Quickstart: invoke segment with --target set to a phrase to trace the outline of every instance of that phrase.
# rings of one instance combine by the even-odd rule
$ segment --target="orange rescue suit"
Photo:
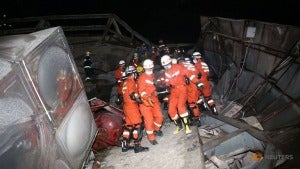
[[[187,92],[187,88],[185,80],[185,77],[189,78],[190,82],[191,82],[195,84],[200,81],[199,80],[196,76],[192,74],[181,64],[173,64],[170,69],[165,70],[165,78],[166,85],[171,87],[171,89],[169,99],[169,108],[168,112],[170,117],[172,120],[176,120],[179,118],[177,114],[177,110],[180,117],[187,117],[188,113],[186,108],[187,96],[188,98]]]
[[[188,104],[190,108],[191,109],[194,116],[194,118],[196,118],[200,116],[200,110],[197,104],[195,103],[198,101],[200,94],[200,92],[197,87],[194,83],[190,83],[187,85],[188,97]],[[197,70],[193,64],[187,64],[186,67],[190,74],[198,78],[199,71]]]
[[[125,117],[125,128],[123,132],[123,137],[127,139],[131,138],[130,137],[130,131],[129,129],[133,128],[133,130],[138,130],[136,129],[140,128],[140,124],[142,123],[142,119],[141,115],[139,111],[139,107],[138,103],[130,98],[130,94],[133,93],[138,93],[137,84],[133,77],[131,76],[129,76],[124,82],[122,90],[123,96],[123,109]],[[133,132],[132,134],[134,139],[137,139],[139,133],[134,131]]]
[[[145,73],[143,73],[138,79],[138,87],[139,95],[140,95],[143,102],[144,103],[140,104],[140,109],[141,113],[144,118],[144,122],[148,139],[151,141],[156,140],[156,138],[154,134],[154,131],[159,131],[163,121],[163,116],[162,112],[160,108],[160,103],[156,95],[156,89],[154,85],[154,76],[153,74],[149,75]]]
[[[138,103],[134,100],[131,99],[130,96],[131,93],[138,93],[137,83],[136,82],[133,77],[128,77],[124,82],[122,90],[124,102],[123,104],[123,108],[125,115],[125,123],[129,125],[141,123],[142,121],[141,115],[139,111],[139,107]]]
[[[214,106],[215,104],[212,98],[211,97],[212,93],[212,89],[211,85],[209,81],[209,68],[207,64],[200,59],[195,64],[195,66],[199,71],[201,74],[200,82],[201,81],[203,83],[204,87],[202,91],[204,96],[208,102],[208,103],[210,106]],[[200,105],[202,102],[204,101],[200,101]]]

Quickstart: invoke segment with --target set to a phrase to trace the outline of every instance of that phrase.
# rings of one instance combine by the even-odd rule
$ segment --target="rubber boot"
[[[190,127],[188,123],[188,117],[184,117],[183,120],[185,127],[186,134],[190,134],[192,131],[191,132]]]
[[[211,106],[210,106],[214,115],[218,115],[220,113],[218,113],[215,105]]]
[[[201,125],[201,123],[199,117],[192,117],[190,124],[190,126],[195,126],[200,127]]]
[[[182,123],[180,118],[176,119],[178,120],[174,120],[174,124],[176,125],[176,128],[174,132],[172,133],[174,134],[178,134],[179,132],[183,130],[183,128]]]
[[[150,144],[155,145],[159,143],[155,140],[149,140]]]
[[[126,140],[122,140],[121,144],[122,152],[126,152],[131,149],[133,149],[133,147],[131,146],[129,146],[129,140],[125,139]]]
[[[162,137],[163,136],[163,132],[160,130],[156,131],[154,131],[154,133],[157,137],[158,136]]]
[[[147,147],[143,147],[139,144],[141,143],[135,143],[134,146],[134,152],[136,153],[149,151],[149,148]]]

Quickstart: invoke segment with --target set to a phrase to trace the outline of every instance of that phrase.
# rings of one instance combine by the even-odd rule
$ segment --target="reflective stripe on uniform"
[[[146,130],[146,133],[149,134],[153,134],[153,130]]]
[[[186,117],[189,115],[188,112],[184,112],[186,113],[180,114],[180,117],[183,117],[181,118]]]
[[[200,98],[199,101],[198,99],[196,103],[198,104],[202,104],[203,102],[202,98],[201,100]]]
[[[146,83],[149,84],[153,85],[154,84],[153,81],[149,80],[145,80]]]
[[[212,100],[208,100],[208,104],[213,104],[215,102]]]
[[[172,78],[178,76],[180,73],[180,71],[176,71],[176,72],[172,74],[166,73],[165,74],[167,78]]]
[[[201,62],[202,67],[204,72],[209,72],[209,68],[207,64],[203,62]]]
[[[141,92],[141,97],[142,97],[148,93],[146,92]]]
[[[193,75],[188,79],[192,80],[197,76]]]
[[[171,78],[172,76],[170,74],[166,73],[165,74],[167,78]]]
[[[161,124],[159,124],[155,122],[154,121],[154,125],[159,126],[157,127],[161,127]]]
[[[130,135],[129,131],[123,131],[123,135]]]
[[[173,75],[172,73],[172,77],[177,77],[175,76],[179,75],[180,71],[176,71]]]
[[[177,113],[174,117],[171,117],[172,120],[177,120],[179,116],[178,115]]]

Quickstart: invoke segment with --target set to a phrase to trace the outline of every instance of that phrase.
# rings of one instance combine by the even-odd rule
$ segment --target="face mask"
[[[165,65],[164,68],[165,69],[167,70],[171,68],[171,64],[167,64],[169,65]]]
[[[145,73],[149,75],[150,75],[154,72],[153,71],[152,69],[149,69],[145,70]]]

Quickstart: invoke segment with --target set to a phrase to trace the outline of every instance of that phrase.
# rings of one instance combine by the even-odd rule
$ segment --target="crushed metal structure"
[[[299,150],[300,132],[299,128],[300,120],[300,90],[299,86],[300,80],[300,59],[299,55],[300,41],[300,29],[292,26],[275,24],[249,20],[235,20],[223,18],[207,17],[201,17],[201,39],[198,47],[203,50],[205,60],[210,67],[212,73],[211,77],[215,84],[214,88],[216,98],[222,106],[220,108],[220,112],[221,116],[204,116],[202,120],[205,127],[215,130],[208,130],[211,132],[217,130],[224,135],[204,144],[204,153],[215,165],[209,164],[209,166],[215,166],[229,168],[241,166],[241,162],[233,162],[237,159],[242,159],[247,157],[250,152],[253,161],[254,157],[261,156],[261,162],[254,166],[258,168],[291,167],[299,166]],[[243,158],[237,156],[245,155]],[[219,161],[219,165],[215,164]]]
[[[269,23],[252,20],[235,20],[217,17],[201,17],[201,36],[194,49],[199,49],[203,53],[203,57],[210,67],[211,79],[214,89],[214,98],[217,104],[220,115],[216,116],[204,111],[201,119],[202,125],[198,130],[193,130],[194,134],[199,136],[201,144],[200,149],[204,156],[203,164],[203,168],[290,168],[300,166],[298,161],[300,152],[298,144],[300,140],[300,132],[299,128],[300,120],[300,109],[299,105],[300,91],[299,85],[300,81],[299,65],[300,29],[292,26]],[[80,52],[84,53],[88,49],[95,55],[94,60],[97,67],[106,68],[97,78],[96,85],[84,84],[87,94],[101,92],[92,88],[102,88],[101,83],[112,85],[111,80],[113,76],[114,67],[113,63],[122,58],[128,60],[134,50],[134,46],[137,42],[141,42],[152,45],[150,41],[140,35],[132,29],[123,21],[113,14],[97,14],[93,15],[50,16],[35,18],[23,18],[7,20],[10,24],[15,25],[15,29],[2,30],[1,34],[8,34],[23,33],[60,24],[67,25],[62,27],[66,34],[75,60],[80,73],[81,56]],[[81,19],[85,26],[79,25],[70,26],[66,23],[72,23]],[[191,44],[173,44],[173,46],[188,46]],[[98,59],[104,62],[98,63]]]

